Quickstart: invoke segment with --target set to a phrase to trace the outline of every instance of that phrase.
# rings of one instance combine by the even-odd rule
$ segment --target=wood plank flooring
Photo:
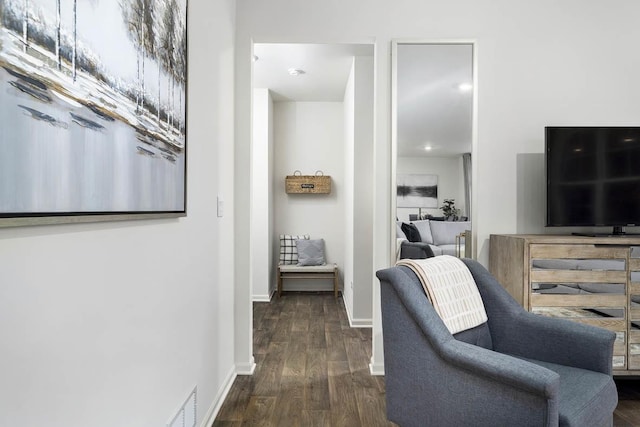
[[[238,376],[214,422],[213,427],[280,426],[349,426],[396,426],[385,419],[384,378],[370,375],[368,366],[371,355],[371,330],[366,328],[350,328],[342,299],[335,300],[332,292],[308,293],[287,292],[280,298],[275,298],[269,303],[254,303],[254,354],[257,366],[253,376]],[[614,427],[640,427],[640,379],[621,379],[617,381],[620,402],[614,414]]]
[[[221,426],[394,426],[385,419],[384,378],[369,375],[369,365],[371,354],[371,328],[350,328],[342,299],[336,300],[331,292],[311,293],[288,292],[268,303],[254,303],[254,354],[257,366],[253,376],[238,376],[213,425]]]

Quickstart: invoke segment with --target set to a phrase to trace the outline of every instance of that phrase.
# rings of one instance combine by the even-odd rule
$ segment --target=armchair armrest
[[[482,297],[489,320],[488,321],[495,350],[501,352],[554,363],[586,369],[611,375],[612,370],[612,358],[615,333],[599,328],[563,319],[551,318],[527,312],[516,302],[491,274],[475,261],[463,260],[472,273]]]
[[[441,355],[443,359],[460,369],[464,369],[471,374],[502,385],[496,392],[506,394],[501,399],[509,399],[510,387],[528,392],[546,399],[557,398],[559,383],[559,375],[551,370],[518,358],[452,339],[443,346]]]
[[[497,351],[554,363],[586,369],[611,375],[612,369],[613,344],[616,337],[615,333],[604,329],[578,323],[563,319],[550,318],[524,311],[518,316],[513,317],[507,322],[494,321],[490,323],[494,345]]]

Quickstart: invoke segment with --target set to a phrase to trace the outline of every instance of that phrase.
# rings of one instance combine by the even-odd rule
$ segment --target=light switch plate
[[[221,217],[220,218],[224,216],[224,202],[220,196],[218,196],[217,199],[217,217]]]

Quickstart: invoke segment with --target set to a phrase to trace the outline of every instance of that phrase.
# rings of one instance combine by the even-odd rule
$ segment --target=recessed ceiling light
[[[432,149],[433,148],[429,145],[428,145],[423,148],[427,151],[431,151]]]
[[[472,90],[473,89],[473,85],[470,83],[462,83],[458,85],[458,89],[463,92],[467,92]]]
[[[291,68],[289,68],[288,71],[289,74],[293,76],[296,76],[305,74],[305,71],[301,69]]]

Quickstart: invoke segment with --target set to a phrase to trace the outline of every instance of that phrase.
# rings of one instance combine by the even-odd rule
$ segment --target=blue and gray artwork
[[[182,212],[185,208],[186,100],[187,53],[186,0],[0,0],[0,217],[67,213]]]

